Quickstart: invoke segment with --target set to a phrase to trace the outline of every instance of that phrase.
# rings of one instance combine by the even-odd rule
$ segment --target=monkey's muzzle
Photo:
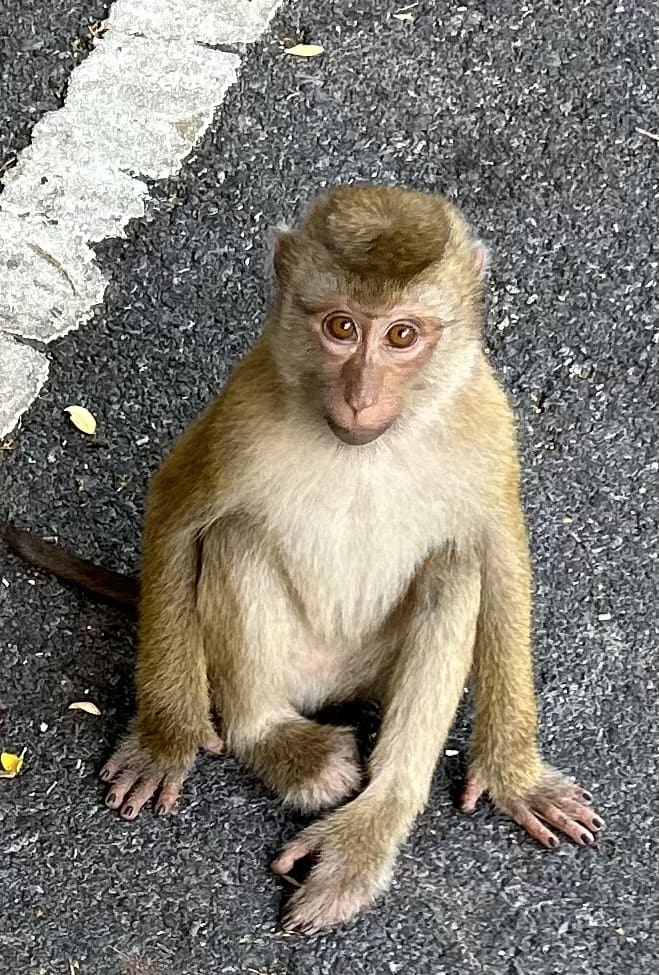
[[[356,446],[368,444],[378,439],[391,425],[391,421],[376,429],[362,429],[356,428],[350,429],[342,427],[329,417],[327,417],[327,424],[334,435],[342,442],[348,445]]]

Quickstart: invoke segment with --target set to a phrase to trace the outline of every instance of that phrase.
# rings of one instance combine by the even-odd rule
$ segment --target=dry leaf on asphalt
[[[72,422],[76,428],[87,434],[92,435],[96,432],[96,420],[89,410],[79,405],[71,405],[64,409],[69,415]]]
[[[322,45],[314,44],[297,44],[292,47],[284,49],[286,53],[297,57],[310,58],[318,56],[324,53],[324,48]]]
[[[99,716],[101,713],[100,709],[91,701],[81,701],[77,702],[74,702],[69,705],[69,710],[81,710],[93,715]]]
[[[14,778],[19,774],[23,765],[26,750],[25,747],[19,755],[2,751],[0,755],[0,778]]]
[[[415,18],[411,12],[393,12],[393,17],[401,21],[414,22]]]

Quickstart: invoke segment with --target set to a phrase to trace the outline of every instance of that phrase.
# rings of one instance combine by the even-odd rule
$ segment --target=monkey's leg
[[[233,517],[207,531],[203,545],[203,567],[199,581],[198,608],[206,646],[210,681],[228,748],[290,806],[307,813],[337,804],[358,789],[361,779],[355,736],[351,728],[320,724],[299,714],[291,703],[293,650],[312,638],[279,567],[277,555],[257,525],[245,518]]]
[[[470,666],[478,611],[480,582],[477,561],[453,557],[447,560],[430,559],[417,580],[400,652],[385,689],[383,723],[370,764],[370,783],[362,794],[342,808],[308,828],[282,850],[272,866],[276,873],[287,874],[298,860],[311,855],[316,861],[303,887],[294,894],[286,908],[284,927],[309,933],[351,918],[358,910],[371,903],[388,884],[398,848],[408,834],[414,820],[426,804],[433,772],[461,697]]]
[[[578,843],[593,843],[594,835],[604,824],[588,805],[591,797],[567,778],[542,762],[537,744],[535,700],[530,643],[531,595],[530,569],[526,536],[521,510],[516,504],[508,519],[500,520],[497,539],[491,539],[484,553],[481,607],[478,624],[473,673],[476,714],[468,781],[460,804],[465,811],[471,811],[482,793],[488,792],[495,804],[542,844],[549,847],[558,846],[559,840],[544,823],[555,827]]]

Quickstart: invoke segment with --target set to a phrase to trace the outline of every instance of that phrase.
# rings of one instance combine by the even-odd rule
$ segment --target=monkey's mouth
[[[339,440],[345,444],[353,446],[359,446],[371,443],[376,440],[390,427],[391,423],[388,423],[376,429],[348,429],[339,425],[331,418],[327,416],[326,421],[331,431]]]

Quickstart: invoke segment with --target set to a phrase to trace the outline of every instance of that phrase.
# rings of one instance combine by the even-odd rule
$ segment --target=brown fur
[[[515,429],[508,403],[480,347],[482,253],[457,211],[445,200],[398,189],[345,187],[321,197],[298,229],[282,236],[274,258],[279,290],[264,334],[237,369],[224,392],[181,438],[150,486],[144,535],[137,680],[138,713],[133,731],[103,772],[112,782],[109,804],[131,819],[163,782],[159,811],[169,811],[200,746],[219,747],[210,714],[219,713],[226,744],[286,802],[308,813],[345,800],[357,789],[361,775],[351,731],[322,726],[306,716],[323,705],[363,696],[380,701],[384,717],[362,793],[314,824],[283,850],[273,867],[284,874],[303,856],[315,855],[313,871],[289,904],[286,925],[308,932],[351,917],[386,888],[398,848],[427,800],[431,779],[473,662],[476,721],[464,808],[472,808],[482,791],[546,846],[558,841],[540,818],[579,842],[590,842],[601,825],[581,791],[542,763],[538,749],[530,645],[531,584],[527,541],[521,506]],[[413,322],[416,343],[402,354],[388,346],[388,328],[400,321]],[[355,322],[348,341],[326,335],[324,321],[334,308]],[[330,431],[338,426],[352,442],[367,446],[345,446]]]

